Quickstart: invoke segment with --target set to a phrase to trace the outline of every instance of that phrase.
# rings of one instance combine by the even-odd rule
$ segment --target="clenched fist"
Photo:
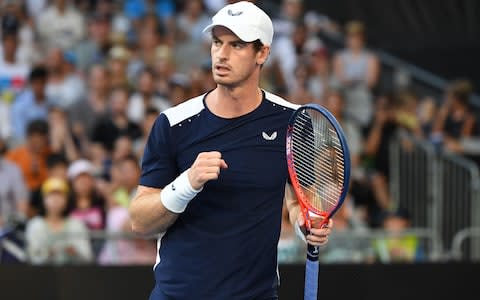
[[[218,179],[221,169],[224,169],[228,167],[226,163],[222,158],[221,153],[217,151],[210,152],[203,152],[199,154],[194,162],[191,167],[188,173],[188,177],[191,185],[195,190],[201,189],[205,183],[209,181]]]

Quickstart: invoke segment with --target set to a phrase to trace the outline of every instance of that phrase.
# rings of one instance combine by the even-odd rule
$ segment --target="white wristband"
[[[298,221],[295,221],[294,228],[294,230],[297,236],[306,243],[307,242],[306,239],[304,232],[302,231],[298,223]]]
[[[189,169],[187,169],[172,182],[163,188],[160,195],[160,199],[164,206],[166,208],[170,211],[176,213],[182,213],[186,208],[188,204],[203,188],[203,187],[198,190],[194,189],[191,184],[188,177],[188,173]]]

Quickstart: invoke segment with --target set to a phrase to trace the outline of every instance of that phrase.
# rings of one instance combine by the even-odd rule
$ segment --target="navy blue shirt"
[[[140,184],[149,187],[162,188],[174,180],[178,175],[191,166],[200,152],[219,151],[228,165],[227,169],[221,170],[218,180],[208,181],[202,190],[189,204],[186,209],[159,239],[157,262],[154,268],[157,289],[172,299],[220,300],[267,299],[276,296],[278,283],[277,266],[277,245],[280,232],[282,203],[288,174],[285,151],[285,144],[287,123],[296,106],[277,96],[264,91],[262,103],[252,112],[237,118],[227,119],[216,116],[205,106],[205,95],[200,96],[165,111],[157,118],[147,143],[143,159]]]

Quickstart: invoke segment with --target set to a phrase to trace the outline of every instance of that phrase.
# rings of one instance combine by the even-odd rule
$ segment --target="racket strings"
[[[342,192],[344,183],[344,160],[342,148],[340,140],[336,131],[327,119],[320,113],[314,110],[305,109],[304,111],[298,114],[295,120],[292,133],[293,161],[298,180],[306,195],[307,200],[312,207],[319,211],[328,212],[334,209]]]

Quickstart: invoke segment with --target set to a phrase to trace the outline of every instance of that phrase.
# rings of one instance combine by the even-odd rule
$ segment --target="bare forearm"
[[[289,220],[292,225],[294,225],[297,221],[298,216],[300,212],[300,205],[299,205],[292,188],[289,184],[287,184],[285,190],[285,201],[287,208],[289,216]]]
[[[375,155],[378,150],[380,144],[383,125],[377,124],[375,124],[370,133],[370,134],[367,139],[365,146],[365,153],[368,155]]]
[[[178,214],[172,212],[165,208],[160,200],[160,193],[151,193],[153,194],[140,195],[133,200],[129,210],[133,231],[142,235],[151,235],[163,232],[174,223],[178,216]]]

